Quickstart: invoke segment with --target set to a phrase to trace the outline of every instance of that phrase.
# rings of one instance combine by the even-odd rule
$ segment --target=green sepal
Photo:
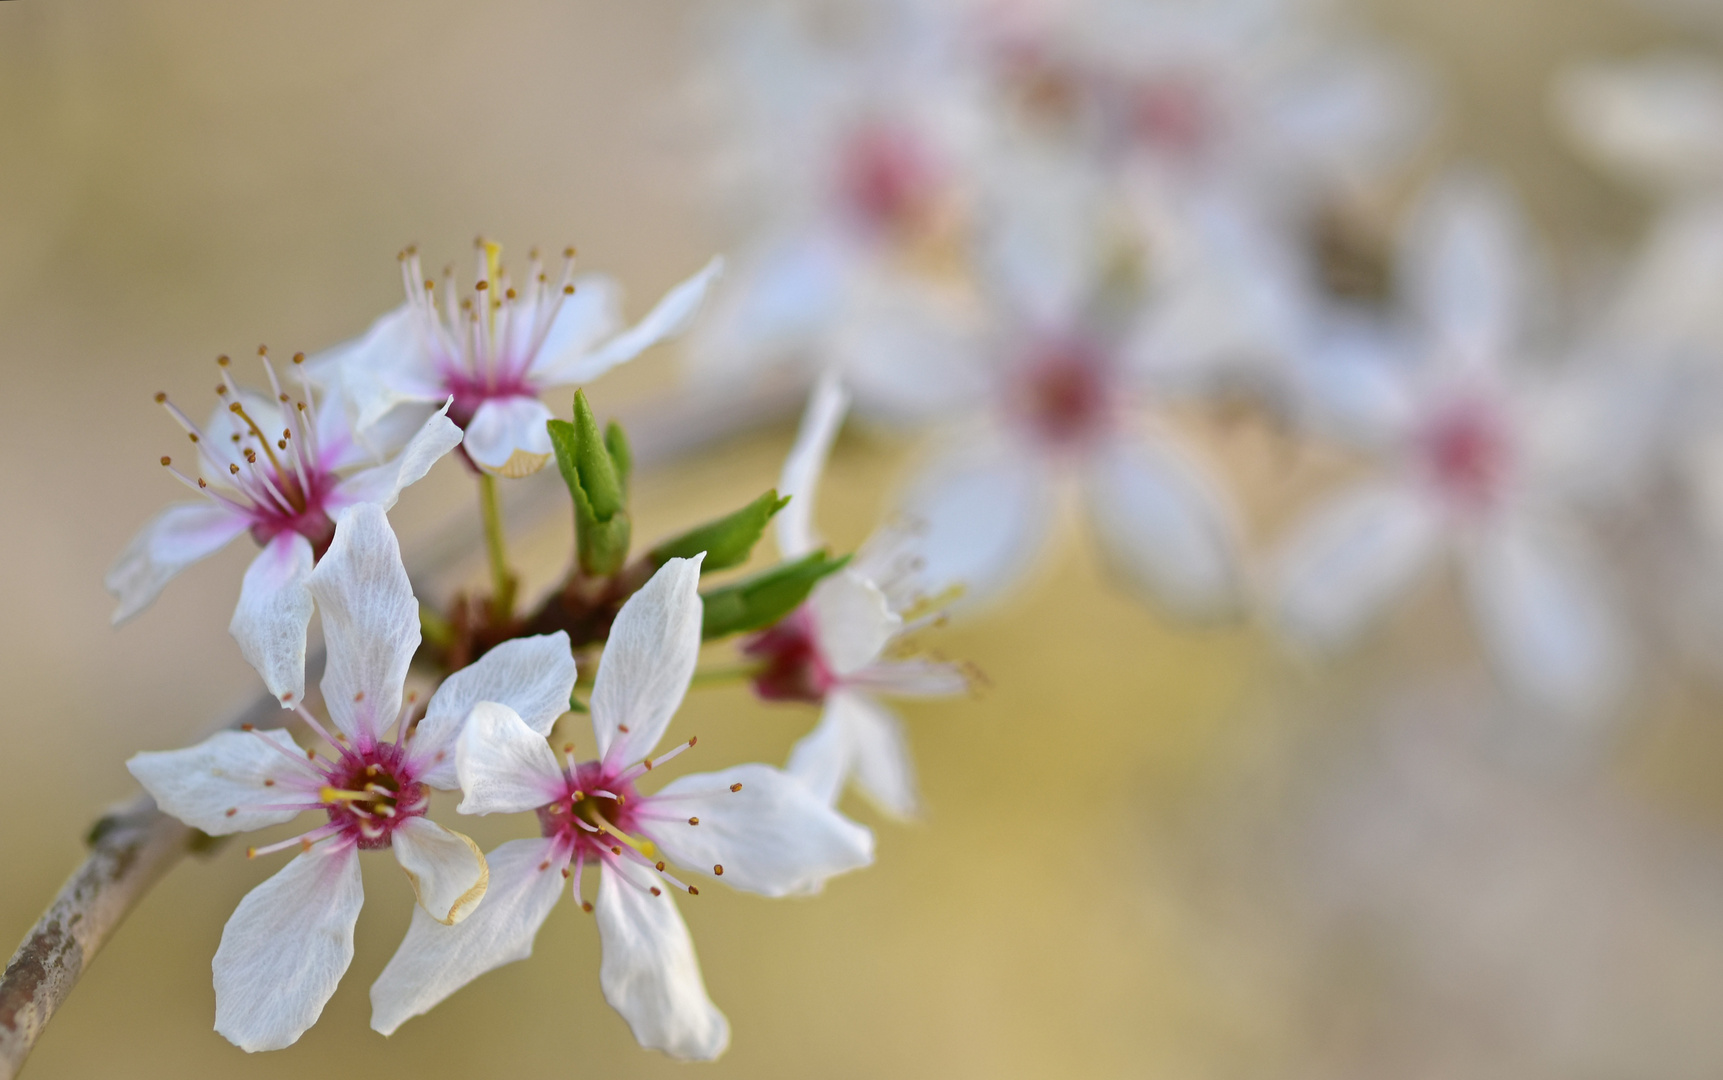
[[[573,499],[578,563],[585,575],[611,576],[623,567],[629,547],[631,526],[626,504],[624,479],[629,461],[619,468],[612,448],[606,444],[583,392],[577,391],[574,400],[574,421],[548,420],[547,427],[562,475]],[[625,458],[628,454],[625,438],[613,439]]]
[[[570,712],[581,714],[588,714],[590,711],[589,707],[571,692],[568,704]]]
[[[824,551],[817,551],[797,560],[783,563],[737,582],[702,593],[703,609],[702,636],[707,640],[766,627],[786,616],[802,603],[819,580],[840,569],[850,560],[848,555],[834,559]]]
[[[771,520],[789,501],[789,496],[780,497],[775,490],[770,490],[739,510],[694,528],[680,535],[660,542],[647,555],[654,566],[661,566],[671,558],[690,558],[702,552],[707,552],[701,568],[702,573],[730,568],[746,562]]]

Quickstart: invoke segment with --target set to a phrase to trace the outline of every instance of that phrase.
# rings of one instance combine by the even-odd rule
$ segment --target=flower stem
[[[479,480],[485,543],[493,589],[492,604],[493,618],[499,625],[507,623],[513,616],[515,577],[509,570],[498,483],[494,474],[482,473]]]
[[[756,663],[749,663],[709,668],[696,671],[690,679],[690,688],[719,686],[734,682],[749,680],[761,674],[764,669],[763,665]]]

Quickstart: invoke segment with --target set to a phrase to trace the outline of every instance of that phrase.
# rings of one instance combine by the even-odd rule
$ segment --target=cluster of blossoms
[[[968,668],[917,652],[918,635],[952,611],[974,615],[1027,578],[1073,500],[1118,579],[1168,615],[1208,621],[1255,616],[1304,654],[1348,648],[1445,564],[1455,569],[1479,646],[1517,702],[1570,720],[1606,719],[1633,685],[1638,639],[1672,621],[1701,643],[1723,618],[1723,317],[1723,71],[1683,57],[1573,72],[1556,97],[1577,139],[1599,158],[1669,193],[1669,207],[1639,260],[1584,311],[1555,302],[1537,246],[1504,184],[1460,165],[1426,178],[1380,245],[1359,242],[1373,195],[1407,179],[1429,97],[1404,64],[1293,0],[830,3],[725,14],[713,62],[743,231],[732,273],[715,259],[628,326],[609,278],[546,268],[536,252],[518,280],[482,240],[470,291],[426,277],[415,249],[399,257],[406,301],[355,340],[294,361],[291,380],[259,349],[265,393],[242,385],[221,357],[220,405],[203,427],[158,396],[195,446],[195,469],[160,460],[195,495],[149,523],[108,574],[120,621],[138,615],[179,571],[245,533],[261,548],[243,578],[230,629],[244,657],[315,745],[306,750],[285,729],[224,731],[187,750],[138,753],[130,768],[163,809],[213,837],[321,816],[306,833],[249,851],[299,853],[239,904],[214,959],[218,1031],[249,1051],[290,1046],[318,1017],[352,959],[362,851],[390,850],[419,898],[407,936],[372,988],[373,1028],[387,1035],[487,971],[525,957],[564,889],[599,926],[602,990],[644,1047],[709,1060],[728,1046],[729,1024],[708,997],[674,894],[698,895],[697,874],[767,897],[807,894],[873,860],[873,834],[838,810],[850,786],[889,818],[914,818],[920,802],[906,730],[885,699],[955,697],[976,682]],[[636,552],[628,505],[633,457],[621,426],[601,427],[582,391],[566,419],[543,402],[685,332],[694,384],[788,378],[813,390],[778,486],[737,510]],[[708,643],[726,640],[760,701],[817,704],[822,715],[780,767],[753,763],[652,783],[696,738],[663,745]],[[1306,444],[1344,449],[1352,472],[1277,536],[1255,546],[1203,438],[1242,409]],[[451,453],[477,478],[490,585],[441,609],[415,596],[386,514],[405,489]],[[851,556],[834,556],[814,523],[818,480],[851,406],[864,421],[928,432],[926,456],[886,522]],[[555,462],[571,500],[576,544],[567,577],[529,605],[516,595],[497,491]],[[1653,514],[1676,515],[1686,547],[1659,565],[1672,597],[1650,613],[1617,603],[1636,524]],[[460,792],[454,814],[517,814],[538,833],[488,852],[431,818],[434,791]],[[317,613],[327,658],[317,694],[307,697],[308,633]],[[706,577],[742,568],[774,530],[778,562],[713,586]],[[591,715],[593,757],[553,729],[571,712]]]
[[[965,692],[969,675],[900,641],[939,614],[907,580],[919,563],[911,531],[898,528],[852,562],[815,541],[811,500],[846,402],[834,383],[817,394],[778,491],[631,557],[629,442],[618,424],[601,431],[582,392],[570,420],[557,419],[537,397],[542,388],[593,377],[688,326],[721,266],[716,262],[669,293],[638,325],[621,330],[614,284],[567,268],[553,284],[534,256],[524,289],[511,286],[497,245],[482,241],[472,297],[437,307],[413,250],[401,256],[409,301],[357,340],[295,362],[297,395],[286,392],[265,349],[259,354],[270,397],[240,388],[222,357],[221,407],[202,429],[162,395],[158,399],[198,447],[198,476],[162,463],[201,500],[172,507],[144,529],[110,574],[119,621],[138,614],[180,569],[246,531],[262,549],[245,578],[230,631],[269,689],[314,744],[304,749],[286,729],[223,730],[191,749],[138,753],[129,766],[162,809],[212,837],[263,829],[311,812],[321,820],[309,832],[247,850],[252,858],[290,849],[299,854],[240,902],[215,954],[216,1030],[247,1051],[286,1048],[317,1020],[353,957],[353,932],[363,898],[358,852],[390,850],[419,898],[407,937],[372,988],[373,1028],[387,1035],[487,970],[529,956],[535,934],[564,890],[596,920],[605,951],[599,983],[642,1045],[685,1059],[714,1059],[729,1045],[729,1024],[709,998],[673,893],[699,894],[698,876],[769,897],[817,893],[830,878],[872,862],[873,834],[836,809],[848,777],[887,812],[909,818],[917,806],[912,767],[896,719],[872,695],[942,696]],[[645,784],[698,740],[661,745],[692,681],[703,643],[736,636],[741,664],[723,670],[751,679],[763,700],[825,702],[827,716],[781,769],[758,763]],[[386,514],[403,489],[456,449],[478,480],[493,575],[490,595],[440,611],[416,598]],[[576,549],[567,580],[529,611],[518,610],[495,485],[532,473],[555,458],[574,506]],[[434,791],[460,791],[456,814],[522,814],[540,834],[490,851],[432,819]],[[702,574],[739,567],[784,508],[778,526],[781,563],[702,593]],[[593,758],[552,734],[570,711],[591,714]],[[317,695],[306,698],[307,634],[318,613],[326,659]],[[423,703],[409,679],[441,680]],[[597,656],[589,693],[576,690]]]
[[[1645,662],[1643,642],[1672,617],[1697,641],[1723,616],[1723,578],[1706,539],[1669,558],[1623,559],[1636,525],[1664,534],[1671,513],[1707,536],[1723,536],[1719,391],[1706,369],[1723,341],[1711,287],[1723,276],[1716,135],[1723,127],[1723,74],[1688,57],[1573,73],[1557,95],[1571,126],[1597,155],[1672,193],[1672,207],[1637,269],[1589,293],[1558,289],[1507,185],[1477,166],[1420,155],[1436,95],[1416,66],[1305,0],[1119,0],[765,4],[725,15],[705,80],[724,107],[723,173],[744,196],[730,201],[738,258],[686,352],[692,380],[774,380],[812,371],[842,383],[864,422],[927,433],[923,463],[901,489],[897,513],[917,527],[916,586],[923,595],[960,583],[959,611],[977,609],[1026,580],[1073,496],[1107,565],[1162,613],[1195,620],[1254,618],[1303,656],[1329,657],[1357,644],[1400,603],[1452,568],[1481,652],[1517,704],[1588,725],[1616,714]],[[1243,417],[1352,464],[1348,482],[1312,501],[1299,520],[1257,528],[1231,495],[1209,447]],[[1658,612],[1628,609],[1626,573],[1674,576]],[[1668,486],[1683,497],[1674,509],[1647,496]]]

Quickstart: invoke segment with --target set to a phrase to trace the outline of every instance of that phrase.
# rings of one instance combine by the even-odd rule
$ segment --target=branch
[[[145,794],[99,818],[89,832],[90,852],[15,952],[0,979],[0,1080],[16,1077],[39,1036],[108,938],[154,884],[187,853],[211,848],[218,842],[159,811]],[[680,392],[651,401],[627,419],[640,465],[666,463],[755,426],[791,415],[800,402],[803,385],[792,380],[769,387],[726,393]],[[420,568],[414,579],[436,576],[476,547],[481,536],[465,516],[451,528],[437,531],[437,539],[411,560]],[[551,496],[561,486],[531,480],[515,486],[524,489],[505,514],[513,527],[528,527],[557,504]],[[267,723],[279,717],[279,703],[266,694],[231,723]]]

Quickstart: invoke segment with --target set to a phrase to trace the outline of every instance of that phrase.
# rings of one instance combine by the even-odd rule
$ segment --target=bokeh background
[[[973,701],[907,709],[929,812],[918,826],[878,825],[879,863],[810,901],[772,902],[714,889],[682,905],[735,1042],[713,1074],[738,1076],[1713,1077],[1723,1073],[1723,747],[1713,693],[1697,685],[1664,693],[1583,765],[1532,760],[1505,741],[1482,675],[1389,694],[1378,660],[1406,641],[1459,653],[1455,599],[1437,589],[1393,624],[1385,641],[1317,677],[1248,626],[1196,632],[1166,624],[1118,592],[1074,534],[1028,592],[987,619],[949,628],[937,643],[991,676]],[[18,940],[78,859],[91,818],[134,792],[125,757],[192,741],[256,691],[224,628],[247,554],[239,545],[185,575],[137,622],[114,632],[100,576],[139,523],[177,492],[155,459],[182,444],[149,395],[201,401],[217,352],[310,350],[352,335],[399,299],[394,252],[415,241],[433,264],[463,258],[476,231],[512,246],[579,244],[585,266],[614,272],[631,290],[631,315],[718,249],[687,100],[696,0],[235,5],[199,0],[8,0],[0,9],[0,751],[0,939]],[[209,959],[237,899],[276,867],[229,848],[177,868],[130,918],[50,1028],[29,1066],[32,1077],[657,1075],[682,1067],[639,1049],[598,993],[596,931],[567,904],[550,918],[531,961],[492,974],[386,1041],[369,1030],[365,990],[404,932],[412,896],[393,869],[370,864],[356,962],[321,1023],[291,1050],[249,1058],[213,1032]],[[1507,171],[1567,268],[1583,268],[1631,243],[1651,208],[1579,162],[1549,123],[1549,80],[1564,62],[1717,41],[1625,0],[1357,0],[1359,19],[1427,64],[1447,99],[1429,154],[1478,158]],[[637,532],[646,537],[728,507],[773,483],[792,428],[782,419],[639,478]],[[781,758],[814,717],[800,707],[760,709],[738,687],[692,694],[676,727],[701,736],[702,765]],[[1272,431],[1248,423],[1201,426],[1261,529],[1323,481],[1328,462],[1286,459]],[[911,449],[854,433],[839,443],[821,513],[834,540],[864,537]],[[410,547],[469,506],[471,483],[447,462],[395,514]],[[676,381],[663,349],[595,387],[598,410],[646,409]],[[533,581],[556,574],[568,527],[558,515],[520,548]],[[511,835],[507,821],[473,828],[484,847]]]

